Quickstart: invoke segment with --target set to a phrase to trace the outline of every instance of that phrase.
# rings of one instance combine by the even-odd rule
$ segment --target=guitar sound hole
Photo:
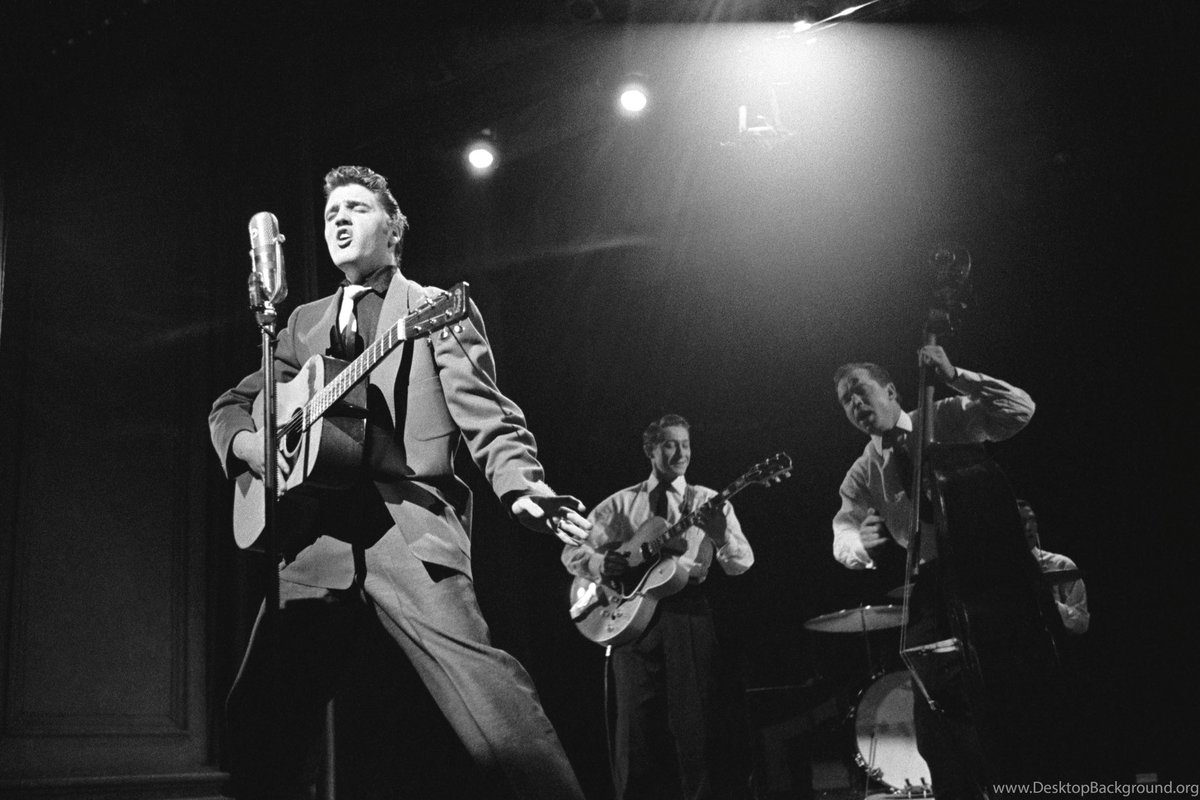
[[[298,450],[302,436],[301,426],[296,422],[300,412],[298,409],[293,415],[287,430],[280,443],[280,450],[282,454],[290,458],[295,455]]]

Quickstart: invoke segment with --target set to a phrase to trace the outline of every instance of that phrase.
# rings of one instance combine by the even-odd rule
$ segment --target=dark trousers
[[[617,800],[667,800],[681,797],[690,800],[730,797],[737,769],[738,750],[721,735],[728,731],[729,704],[721,691],[719,655],[711,611],[701,588],[691,585],[678,594],[662,599],[646,632],[634,642],[615,648],[612,656],[617,710],[614,776]]]
[[[919,688],[914,684],[913,708],[914,728],[918,750],[929,767],[932,787],[938,800],[976,800],[985,796],[989,772],[982,743],[967,699],[963,661],[958,653],[917,655],[919,677],[938,708],[935,712]],[[948,640],[952,635],[949,622],[943,610],[945,606],[936,563],[922,565],[910,602],[906,647]]]
[[[489,644],[489,632],[477,606],[472,581],[461,573],[415,559],[399,532],[392,530],[363,554],[365,577],[354,590],[334,591],[281,582],[279,613],[266,618],[262,613],[227,703],[232,796],[245,799],[282,800],[310,797],[317,764],[315,756],[327,704],[356,641],[376,619],[399,645],[475,762],[523,798],[583,800],[583,793],[526,671],[513,657]]]

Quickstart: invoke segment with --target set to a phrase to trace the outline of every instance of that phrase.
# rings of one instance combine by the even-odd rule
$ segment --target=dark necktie
[[[364,286],[348,285],[344,288],[345,295],[351,300],[350,312],[341,328],[342,351],[345,359],[351,360],[357,357],[361,351],[361,339],[359,335],[356,317],[357,305],[359,301],[368,294],[369,288]]]
[[[653,510],[654,516],[659,517],[665,520],[669,520],[668,497],[670,490],[669,486],[664,483],[660,483],[655,490],[657,494]]]
[[[900,429],[895,429],[895,434],[891,440],[891,445],[892,456],[896,463],[901,476],[902,485],[906,494],[910,496],[913,484],[913,461],[907,445],[907,432]]]
[[[908,443],[910,433],[901,429],[895,429],[895,435],[891,439],[891,450],[900,474],[905,495],[911,499],[914,476],[914,466]],[[920,518],[925,521],[932,521],[932,511],[929,499],[923,490],[919,511]]]

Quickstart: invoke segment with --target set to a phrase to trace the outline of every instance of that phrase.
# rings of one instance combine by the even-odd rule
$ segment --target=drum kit
[[[904,610],[902,605],[863,605],[821,615],[805,621],[804,627],[816,633],[861,635],[869,668],[869,678],[851,704],[847,722],[853,729],[855,753],[853,761],[870,782],[887,790],[883,793],[868,795],[864,800],[891,800],[895,798],[934,798],[929,769],[917,750],[913,719],[913,682],[907,670],[887,671],[877,668],[871,644],[871,633],[902,627]],[[905,586],[887,592],[890,599],[904,599]]]

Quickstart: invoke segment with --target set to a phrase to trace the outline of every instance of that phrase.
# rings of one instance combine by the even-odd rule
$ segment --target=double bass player
[[[897,387],[886,369],[874,363],[858,362],[839,366],[834,376],[837,396],[848,422],[870,438],[861,455],[849,468],[840,487],[841,504],[833,522],[833,557],[849,569],[872,569],[886,548],[909,547],[909,522],[912,512],[912,452],[920,435],[918,418],[903,409]],[[939,707],[934,710],[921,691],[914,692],[914,725],[918,749],[930,768],[932,784],[939,800],[986,797],[989,779],[996,777],[967,702],[961,665],[954,659],[946,659],[926,678],[924,688]],[[954,366],[941,346],[928,343],[919,350],[919,363],[955,394],[934,404],[932,414],[935,434],[939,443],[978,443],[1008,439],[1026,426],[1035,411],[1034,402],[1026,392],[1001,380]],[[909,604],[908,639],[914,646],[953,638],[944,609],[944,589],[935,536],[921,535],[916,577]]]

